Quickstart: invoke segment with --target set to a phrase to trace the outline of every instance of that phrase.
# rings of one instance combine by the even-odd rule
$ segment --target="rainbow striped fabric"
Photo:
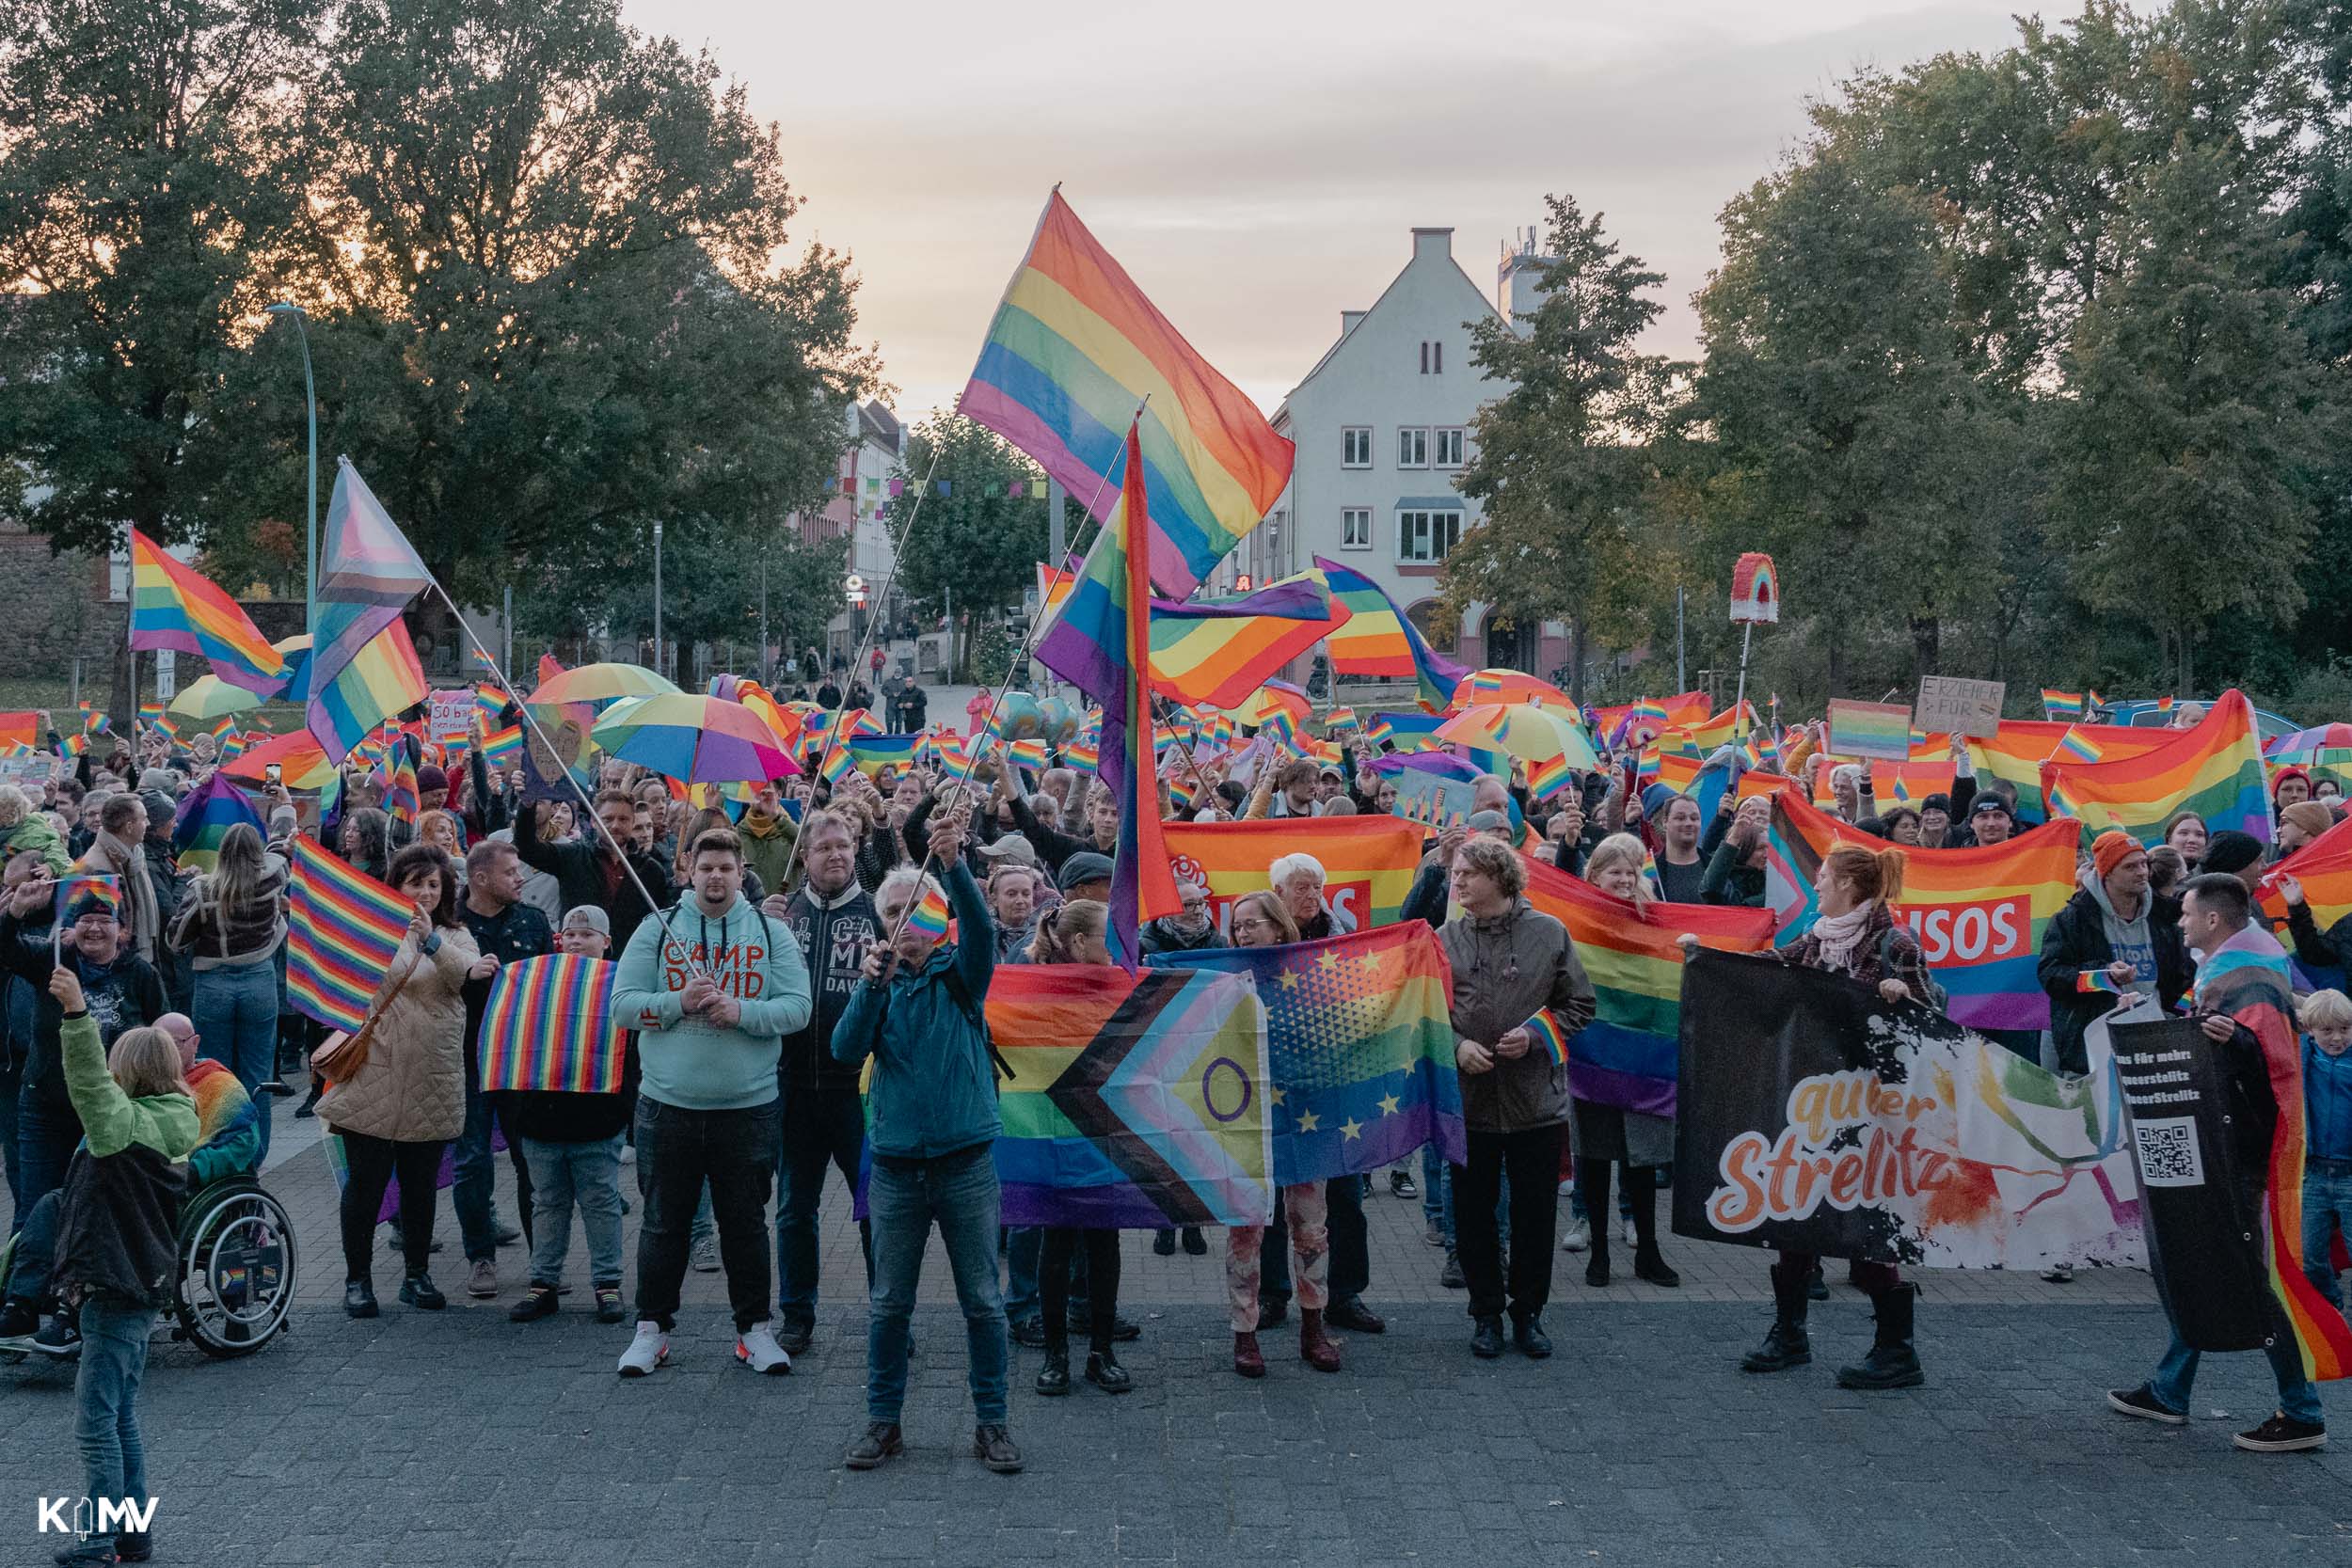
[[[1436,732],[1446,721],[1445,715],[1420,712],[1382,712],[1374,714],[1366,728],[1366,737],[1375,745],[1386,745],[1397,752],[1409,753],[1430,749],[1440,744],[1435,737]]]
[[[2053,721],[2075,721],[2085,717],[2087,709],[2084,694],[2050,689],[2042,689],[2041,696],[2044,705],[2046,719]]]
[[[388,717],[426,698],[425,683],[401,617],[406,603],[432,584],[432,577],[346,457],[341,461],[324,528],[310,660],[309,726],[332,760],[341,760],[362,736]]]
[[[501,968],[491,985],[477,1046],[481,1086],[485,1090],[617,1093],[623,1086],[627,1032],[611,1006],[618,963],[577,955],[558,954],[531,958]]]
[[[2075,984],[2076,992],[2080,994],[2109,993],[2121,995],[2124,990],[2106,969],[2088,969],[2078,972]]]
[[[94,901],[119,920],[123,903],[122,880],[119,875],[87,871],[77,866],[56,880],[53,896],[54,927],[60,933],[74,924],[73,907],[85,901]]]
[[[1293,443],[1276,434],[1253,402],[1193,350],[1077,218],[1057,189],[1046,204],[1027,255],[1009,284],[958,409],[1034,458],[1069,493],[1108,522],[1122,440],[1144,404],[1134,444],[1140,452],[1150,524],[1149,579],[1166,593],[1181,597],[1262,520],[1282,492],[1293,467]]]
[[[850,758],[858,770],[871,777],[886,766],[901,771],[913,765],[923,737],[914,734],[862,736],[851,740],[846,749]]]
[[[1154,598],[1151,613],[1151,666],[1153,690],[1183,702],[1228,707],[1237,705],[1324,637],[1332,627],[1331,594],[1320,572],[1308,572],[1279,580],[1245,596],[1175,603]]]
[[[2097,746],[2106,760],[2138,754],[2165,742],[2166,732],[2053,721],[2003,720],[1994,736],[1968,740],[1972,765],[1980,784],[1999,778],[2016,788],[2019,822],[2042,821],[2048,816],[2042,797],[2042,765],[2072,738],[2077,746]]]
[[[308,726],[330,763],[340,761],[390,716],[427,699],[428,688],[405,624],[395,616],[323,686],[316,688],[308,711]]]
[[[1568,1067],[1567,1034],[1555,1014],[1547,1007],[1528,1020],[1525,1025],[1534,1048],[1551,1060],[1554,1065],[1564,1068]]]
[[[390,888],[338,860],[309,838],[298,834],[290,843],[291,875],[288,893],[287,984],[289,1001],[298,1010],[335,1029],[356,1030],[365,1019],[369,1005],[398,952],[413,911],[412,905]]]
[[[943,891],[934,883],[926,881],[921,896],[905,914],[904,929],[934,943],[946,940],[951,924],[951,911]]]
[[[2150,846],[2159,841],[2166,820],[2181,811],[2198,812],[2210,831],[2241,830],[2267,844],[2273,837],[2271,808],[2253,711],[2245,694],[2233,689],[2224,693],[2193,729],[2170,732],[2152,750],[2094,764],[2056,757],[2042,766],[2042,789],[2053,811],[2079,818],[2090,834],[2115,827]]]
[[[1358,716],[1352,707],[1338,706],[1331,708],[1325,717],[1324,725],[1327,736],[1338,736],[1354,733],[1360,726]]]
[[[224,590],[170,556],[148,535],[132,529],[132,587],[129,646],[135,649],[166,649],[203,656],[225,682],[266,696],[282,688],[290,672],[285,659]]]
[[[1361,574],[1327,559],[1315,556],[1313,564],[1324,573],[1332,595],[1332,626],[1326,646],[1331,668],[1336,674],[1410,678],[1418,682],[1421,701],[1438,710],[1448,706],[1470,671],[1433,650],[1378,584]]]
[[[404,740],[395,743],[385,764],[381,807],[394,822],[413,822],[420,809],[420,795],[414,748]]]
[[[1395,924],[1420,864],[1424,835],[1420,826],[1397,816],[1342,816],[1166,825],[1165,839],[1178,875],[1200,883],[1209,891],[1213,914],[1222,928],[1226,907],[1245,893],[1266,889],[1268,869],[1276,859],[1294,850],[1311,854],[1325,866],[1327,877],[1325,898],[1334,913],[1335,930],[1363,929]]]
[[[221,841],[230,827],[244,821],[266,835],[262,817],[225,771],[217,769],[180,802],[172,836],[180,866],[204,872],[215,868]]]

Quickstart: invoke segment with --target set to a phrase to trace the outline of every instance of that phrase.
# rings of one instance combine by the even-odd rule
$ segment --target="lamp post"
[[[654,665],[656,673],[663,673],[665,649],[662,627],[662,579],[661,563],[663,527],[661,520],[656,517],[652,524],[654,574],[653,592],[655,657]]]
[[[307,339],[307,314],[299,305],[281,301],[266,307],[267,313],[292,318],[296,326],[302,353],[308,411],[308,522],[306,541],[306,632],[315,639],[317,558],[318,554],[318,508],[317,486],[318,442],[314,380]]]

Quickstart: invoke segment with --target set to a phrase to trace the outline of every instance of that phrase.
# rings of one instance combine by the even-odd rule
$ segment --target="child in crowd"
[[[597,1321],[617,1324],[627,1316],[622,1295],[624,1199],[619,1186],[623,1136],[633,1112],[638,1074],[634,1032],[625,1035],[624,1080],[618,1093],[593,1094],[544,1091],[507,1091],[498,1095],[503,1124],[518,1136],[532,1178],[532,1249],[530,1289],[509,1312],[512,1322],[527,1322],[556,1313],[562,1275],[569,1247],[573,1206],[577,1203],[587,1242]],[[609,958],[610,924],[604,909],[583,904],[566,911],[555,941],[558,953],[597,959]]]
[[[2352,999],[2333,989],[2315,991],[2297,1009],[2303,1030],[2302,1063],[2306,1114],[2306,1156],[2302,1200],[2303,1251],[2305,1275],[2331,1306],[2343,1307],[2339,1279],[2332,1261],[2332,1240],[2340,1232],[2352,1242]]]
[[[83,1350],[77,1375],[75,1437],[85,1462],[87,1496],[94,1512],[102,1503],[151,1507],[136,1405],[151,1330],[173,1288],[183,1164],[199,1142],[199,1119],[173,1039],[158,1027],[129,1028],[105,1051],[74,970],[59,966],[48,986],[61,1011],[60,1046],[67,1091],[86,1134],[68,1169],[59,1218],[54,1279],[60,1297],[78,1310]],[[151,1556],[150,1533],[143,1528],[119,1534],[94,1534],[56,1557],[64,1564],[107,1564]]]

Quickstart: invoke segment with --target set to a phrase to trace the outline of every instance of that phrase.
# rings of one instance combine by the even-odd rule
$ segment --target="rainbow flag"
[[[407,628],[396,616],[322,686],[314,687],[308,712],[308,726],[330,762],[340,761],[388,718],[428,698],[428,689]]]
[[[243,821],[266,837],[266,826],[261,815],[224,770],[216,768],[205,782],[195,788],[180,802],[175,817],[173,840],[180,867],[210,872],[216,866],[220,844],[230,827]]]
[[[1365,929],[1396,924],[1422,858],[1423,832],[1418,825],[1398,817],[1345,816],[1206,823],[1168,823],[1165,829],[1166,845],[1177,874],[1208,888],[1213,916],[1222,929],[1228,906],[1244,893],[1265,890],[1270,864],[1285,853],[1305,852],[1323,863],[1327,878],[1326,895],[1337,930]]]
[[[1332,594],[1332,624],[1326,650],[1334,674],[1406,678],[1417,681],[1421,702],[1438,710],[1447,707],[1470,671],[1433,649],[1378,584],[1365,576],[1327,558],[1314,557],[1314,565],[1323,572]]]
[[[1076,571],[1070,566],[1056,568],[1040,562],[1036,564],[1041,622],[1050,620],[1059,610],[1068,597],[1076,581]]]
[[[1568,1066],[1567,1032],[1556,1014],[1547,1007],[1529,1019],[1523,1026],[1528,1030],[1534,1046],[1556,1066],[1565,1069]]]
[[[2052,758],[2072,736],[2077,745],[2098,745],[2106,759],[2139,754],[2164,742],[2166,732],[2054,721],[2002,720],[1994,737],[1968,740],[1973,768],[1980,784],[1996,779],[2006,781],[2017,790],[2019,822],[2041,821],[2047,816],[2042,796],[2042,765]]]
[[[1397,1162],[1432,1142],[1447,1159],[1459,1163],[1466,1148],[1449,1011],[1453,979],[1442,949],[1426,923],[1417,922],[1277,947],[1205,950],[1155,956],[1152,964],[1172,969],[1219,971],[1248,976],[1265,1008],[1275,1180],[1279,1185],[1363,1174]]]
[[[1374,715],[1366,728],[1366,736],[1375,745],[1385,745],[1399,752],[1412,753],[1442,745],[1436,737],[1436,731],[1448,721],[1445,715],[1421,712],[1381,712]]]
[[[371,1001],[397,955],[414,909],[400,894],[335,858],[305,835],[290,840],[291,871],[287,910],[287,990],[289,1002],[298,1010],[335,1029],[356,1030],[365,1019]]]
[[[2039,1030],[2049,1026],[2049,1004],[2037,970],[2045,927],[2074,892],[2079,828],[2062,819],[2041,826],[1998,846],[1960,848],[1907,848],[1903,895],[1892,902],[1896,914],[1913,927],[1936,982],[1948,992],[1948,1015],[1962,1025],[1978,1030]],[[1815,888],[1822,856],[1841,841],[1881,850],[1886,844],[1803,801],[1793,790],[1774,795],[1767,864],[1767,908],[1774,913],[1781,946],[1792,943],[1810,928],[1817,914]]]
[[[107,731],[110,727],[110,721],[106,712],[88,700],[83,700],[77,705],[83,722],[83,728],[86,734],[94,735]]]
[[[618,1093],[624,1083],[627,1033],[612,1006],[617,962],[567,954],[532,957],[501,968],[491,985],[477,1043],[480,1081],[483,1090]]]
[[[166,717],[167,704],[163,699],[141,701],[138,705],[138,723],[143,727],[153,727]]]
[[[2249,926],[2205,958],[2199,967],[2193,999],[2197,1009],[2226,1014],[2249,1030],[2260,1042],[2278,1110],[2271,1148],[2265,1212],[2271,1229],[2265,1252],[2271,1287],[2296,1334],[2307,1374],[2315,1380],[2335,1380],[2352,1372],[2352,1328],[2339,1310],[2328,1305],[2302,1271],[2302,1212],[2307,1116],[2294,996],[2285,953],[2275,939],[2258,927]]]
[[[928,941],[936,942],[946,940],[951,923],[951,911],[942,890],[934,883],[926,883],[920,898],[904,915],[904,928]]]
[[[1009,286],[958,410],[1009,440],[1109,526],[1123,443],[1139,458],[1138,499],[1129,510],[1150,517],[1148,578],[1168,594],[1185,594],[1265,516],[1286,486],[1293,466],[1293,443],[1274,432],[1253,401],[1198,355],[1078,220],[1057,190],[1049,198],[1027,253]]]
[[[2046,719],[2053,721],[2076,721],[2086,717],[2087,709],[2084,694],[2042,688],[2040,693],[2044,705]]]
[[[1680,1036],[1679,1009],[1683,959],[1677,938],[1686,932],[1697,935],[1705,947],[1750,954],[1771,948],[1774,924],[1768,910],[1650,902],[1639,909],[1547,863],[1526,858],[1529,903],[1565,924],[1597,995],[1595,1020],[1563,1044],[1572,1094],[1592,1103],[1670,1117],[1676,1113]]]
[[[1061,759],[1064,765],[1083,774],[1097,774],[1100,767],[1099,747],[1092,741],[1073,740],[1060,747]]]
[[[1752,705],[1742,700],[1730,709],[1688,727],[1686,732],[1692,743],[1704,752],[1710,753],[1722,746],[1743,741],[1757,725],[1757,717]]]
[[[1892,804],[1916,805],[1931,794],[1943,793],[1948,799],[1956,781],[1956,765],[1948,761],[1940,763],[1921,761],[1899,763],[1874,760],[1869,766],[1874,799],[1882,810]]]
[[[1110,942],[1113,955],[1131,974],[1140,961],[1139,922],[1176,912],[1179,903],[1165,847],[1155,785],[1151,700],[1151,603],[1144,554],[1147,471],[1139,427],[1129,427],[1121,499],[1097,539],[1068,608],[1038,642],[1037,657],[1103,705],[1104,717],[1098,754],[1099,773],[1120,809],[1120,837],[1113,859]]]
[[[73,906],[87,900],[102,905],[106,912],[120,920],[124,898],[121,879],[119,875],[87,871],[78,864],[56,880],[53,896],[53,949],[56,944],[55,937],[74,925]]]
[[[382,808],[394,822],[413,823],[421,808],[415,752],[412,746],[404,742],[394,745],[392,755],[388,759],[382,781]]]
[[[132,583],[129,646],[135,649],[166,649],[203,656],[223,681],[263,695],[273,694],[283,686],[290,673],[285,659],[223,589],[171,557],[144,532],[132,529]]]
[[[2302,884],[2305,900],[2319,929],[2324,932],[2352,912],[2352,817],[2347,817],[2269,870],[2259,884],[2256,901],[2273,923],[2284,925],[2289,911],[2276,885],[2282,876],[2295,876]]]
[[[481,753],[487,768],[502,770],[521,766],[526,745],[523,729],[520,723],[495,729],[486,729],[481,739]]]
[[[1533,799],[1543,801],[1568,785],[1576,774],[1565,754],[1527,763],[1526,783]]]
[[[1360,726],[1358,716],[1352,707],[1339,706],[1329,710],[1323,721],[1326,736],[1338,736],[1354,733]]]
[[[2167,732],[2164,740],[2149,752],[2093,764],[2055,758],[2042,767],[2042,787],[2053,810],[2079,818],[2088,833],[2119,828],[2148,846],[2158,842],[2166,820],[2182,810],[2199,812],[2211,832],[2235,829],[2266,843],[2274,836],[2271,809],[2253,712],[2245,695],[2233,689],[2224,693],[2193,729]]]
[[[2074,988],[2078,994],[2093,994],[2098,993],[2123,994],[2123,989],[2106,969],[2089,969],[2078,972]]]
[[[850,740],[846,749],[847,754],[855,767],[869,777],[876,775],[884,766],[902,771],[914,764],[922,736],[914,734],[862,736]]]
[[[1330,593],[1320,573],[1310,572],[1285,578],[1244,596],[1175,603],[1154,598],[1151,613],[1151,664],[1153,690],[1184,702],[1231,706],[1240,704],[1268,679],[1321,641],[1332,627]]]
[[[2175,705],[2176,698],[2172,695],[2168,694],[2157,698],[2155,704],[2155,711],[2161,714],[2169,714]]]

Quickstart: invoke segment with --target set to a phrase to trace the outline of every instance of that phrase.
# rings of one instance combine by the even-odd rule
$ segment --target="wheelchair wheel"
[[[277,1199],[250,1180],[231,1180],[197,1197],[182,1225],[176,1311],[183,1336],[211,1356],[228,1358],[254,1354],[286,1327],[294,1294],[296,1245],[292,1221]]]

